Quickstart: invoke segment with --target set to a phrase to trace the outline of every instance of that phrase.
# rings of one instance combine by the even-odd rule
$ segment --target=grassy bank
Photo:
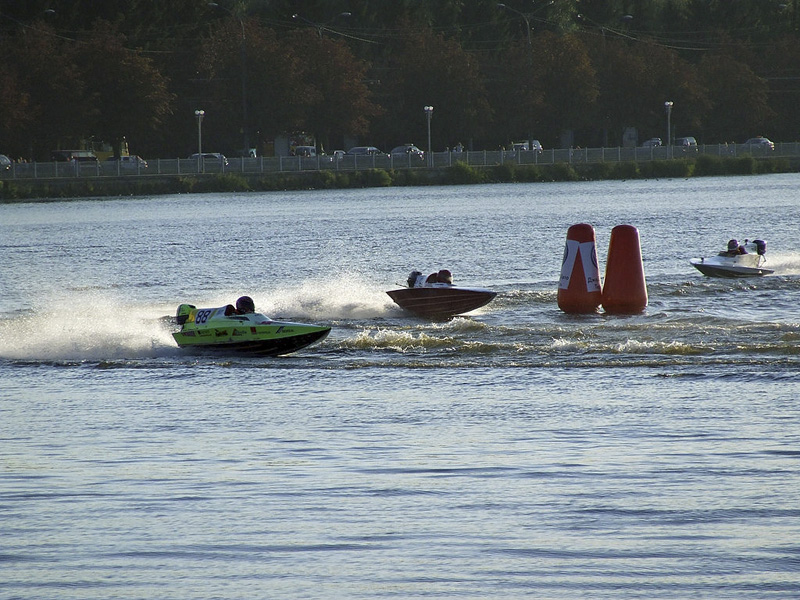
[[[223,175],[141,176],[134,177],[0,181],[0,203],[81,197],[116,196],[149,196],[186,193],[298,190],[303,189],[336,189],[403,186],[530,182],[577,181],[667,178],[800,172],[800,159],[777,158],[757,159],[751,157],[723,158],[701,154],[697,158],[642,162],[574,163],[562,163],[543,165],[518,165],[512,162],[486,167],[473,167],[461,162],[444,169],[337,171],[315,171],[252,176],[228,173]]]

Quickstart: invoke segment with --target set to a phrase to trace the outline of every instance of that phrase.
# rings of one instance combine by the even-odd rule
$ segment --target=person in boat
[[[736,256],[744,254],[748,254],[744,246],[739,244],[736,239],[732,239],[728,242],[726,254],[728,256]]]
[[[225,316],[231,316],[255,313],[255,309],[254,302],[250,296],[242,296],[236,300],[236,306],[230,304],[226,305],[224,313]]]
[[[426,277],[420,272],[415,270],[411,272],[407,280],[408,287],[412,288],[417,287],[427,287],[436,284],[444,284],[453,285],[452,273],[448,269],[443,269],[439,271],[432,273]]]
[[[238,298],[236,302],[236,314],[246,314],[255,313],[255,309],[254,302],[252,298],[248,296],[243,296]]]

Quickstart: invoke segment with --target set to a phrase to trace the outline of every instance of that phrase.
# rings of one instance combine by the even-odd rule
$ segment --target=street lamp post
[[[201,165],[203,165],[202,152],[202,122],[205,114],[205,110],[198,110],[200,109],[194,111],[197,120],[198,136],[198,173],[201,169]]]
[[[668,157],[671,153],[671,114],[673,105],[673,101],[665,101],[664,105],[666,113],[667,127],[667,138]]]
[[[247,95],[246,51],[246,41],[245,28],[243,20],[227,8],[221,6],[217,3],[212,2],[207,5],[213,8],[220,8],[238,20],[241,28],[241,45],[240,50],[241,72],[242,120],[242,127],[243,143],[242,156],[250,156],[250,148],[248,132]]]
[[[427,105],[424,109],[427,119],[427,135],[428,143],[427,147],[428,151],[428,166],[431,167],[433,166],[432,161],[431,129],[431,119],[433,111],[433,106]]]

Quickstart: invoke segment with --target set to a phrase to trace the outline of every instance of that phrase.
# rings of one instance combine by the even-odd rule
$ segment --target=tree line
[[[90,140],[129,145],[132,153],[153,157],[186,156],[197,149],[196,109],[206,111],[202,125],[203,149],[236,155],[247,145],[268,153],[274,138],[305,131],[327,152],[357,141],[386,149],[408,141],[424,147],[427,139],[425,105],[434,106],[430,125],[434,151],[461,143],[472,149],[495,149],[517,140],[537,138],[547,147],[621,145],[624,129],[635,126],[641,139],[666,136],[665,101],[674,102],[670,117],[674,136],[694,135],[700,143],[738,142],[758,134],[780,141],[795,141],[800,127],[800,52],[796,1],[746,0],[509,0],[504,3],[482,0],[372,0],[249,0],[208,2],[203,0],[130,0],[124,3],[77,0],[70,2],[1,0],[0,15],[0,153],[32,160],[49,160],[50,151]]]

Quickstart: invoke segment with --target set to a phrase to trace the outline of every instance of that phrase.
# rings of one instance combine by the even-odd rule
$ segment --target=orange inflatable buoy
[[[630,225],[619,225],[612,229],[607,260],[604,287],[602,294],[602,304],[605,311],[610,314],[634,314],[641,313],[647,306],[648,298],[638,230]]]
[[[571,226],[568,230],[558,289],[557,298],[559,308],[566,313],[581,314],[596,312],[600,305],[602,300],[594,230],[592,226],[587,224],[578,224]]]

